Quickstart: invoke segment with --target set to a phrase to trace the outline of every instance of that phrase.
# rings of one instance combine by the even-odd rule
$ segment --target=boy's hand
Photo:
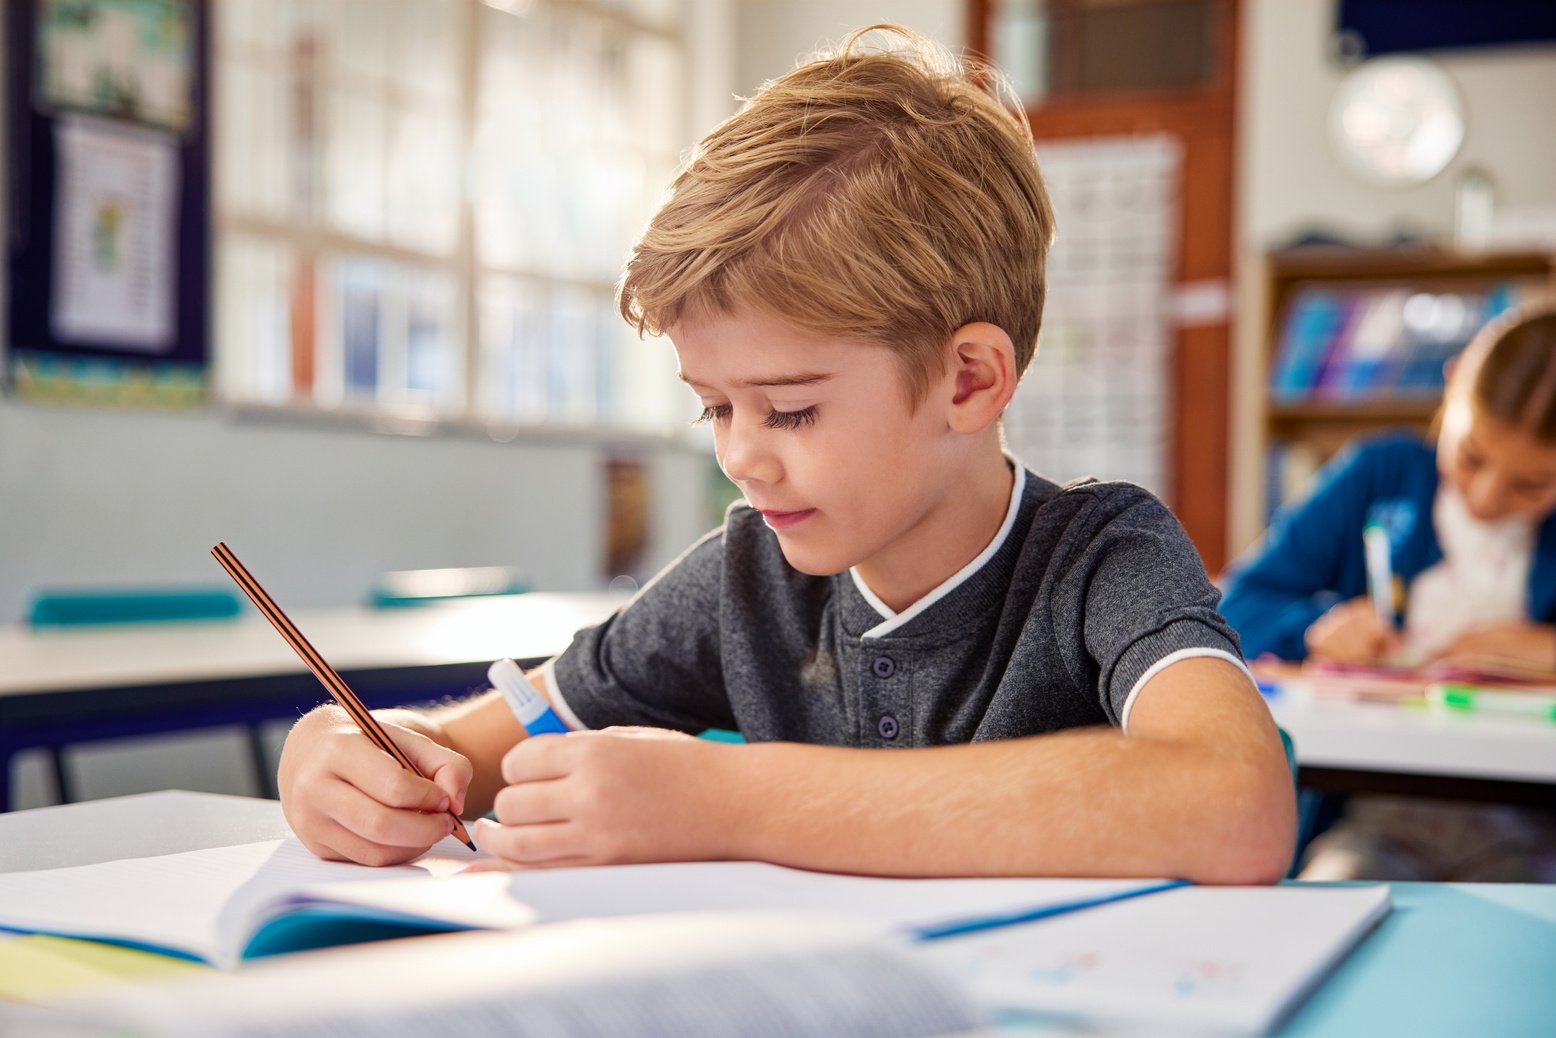
[[[410,773],[366,737],[342,709],[329,705],[310,712],[293,727],[285,743],[278,768],[278,782],[284,814],[297,837],[318,857],[378,866],[402,863],[418,856],[451,832],[452,820],[447,811],[461,811],[473,771],[464,756],[408,728],[384,721],[382,728],[429,779]]]
[[[494,807],[498,824],[482,818],[471,835],[483,850],[502,859],[476,863],[471,869],[480,870],[717,859],[725,856],[730,834],[716,812],[722,783],[717,768],[733,749],[664,729],[620,727],[530,738],[519,743],[502,758],[502,773],[507,786],[497,794]]]
[[[1403,647],[1398,633],[1383,623],[1370,599],[1359,597],[1332,607],[1309,626],[1304,636],[1309,658],[1341,663],[1364,665],[1381,663],[1396,654]]]
[[[1549,670],[1556,666],[1556,626],[1522,621],[1510,621],[1475,628],[1462,634],[1436,654],[1434,661],[1470,667],[1487,658],[1516,661],[1532,667]]]

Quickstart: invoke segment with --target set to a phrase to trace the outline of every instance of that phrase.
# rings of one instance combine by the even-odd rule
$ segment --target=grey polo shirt
[[[1086,725],[1126,725],[1135,693],[1162,667],[1185,656],[1218,655],[1242,667],[1235,634],[1215,610],[1219,597],[1182,527],[1162,503],[1135,484],[1087,480],[1060,486],[1017,467],[1010,506],[1000,531],[980,556],[910,608],[894,614],[853,571],[818,578],[790,568],[759,513],[737,501],[722,526],[697,542],[604,623],[579,632],[568,649],[546,666],[546,681],[557,709],[572,726],[646,725],[696,732],[709,728],[737,729],[750,741],[790,741],[858,747],[924,746],[1026,736]]]

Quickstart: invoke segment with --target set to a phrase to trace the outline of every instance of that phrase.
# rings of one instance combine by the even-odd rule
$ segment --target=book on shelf
[[[1342,330],[1347,334],[1331,347],[1340,357],[1325,373],[1325,380],[1310,387],[1314,396],[1326,399],[1355,400],[1373,397],[1389,386],[1399,360],[1405,336],[1404,308],[1409,294],[1403,290],[1386,290],[1375,294],[1358,295],[1352,298],[1351,305],[1358,312],[1356,319]]]
[[[1282,321],[1278,351],[1271,371],[1270,392],[1275,399],[1286,402],[1304,399],[1326,365],[1326,358],[1337,338],[1336,329],[1340,327],[1343,314],[1342,301],[1336,293],[1319,288],[1305,289],[1293,298]]]
[[[1384,282],[1343,286],[1318,282],[1295,285],[1282,313],[1269,379],[1269,395],[1274,402],[1290,405],[1311,402],[1356,403],[1381,399],[1431,400],[1443,390],[1445,362],[1460,351],[1486,322],[1518,303],[1535,289],[1519,282],[1502,281],[1479,288],[1431,291]]]

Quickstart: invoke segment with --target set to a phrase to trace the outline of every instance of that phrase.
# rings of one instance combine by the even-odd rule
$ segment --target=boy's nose
[[[732,422],[722,438],[723,442],[717,445],[719,463],[726,476],[738,485],[752,482],[775,483],[782,471],[776,456],[765,442],[761,429],[746,429],[739,420]]]

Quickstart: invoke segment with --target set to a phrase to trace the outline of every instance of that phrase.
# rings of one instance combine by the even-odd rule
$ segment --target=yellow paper
[[[45,935],[23,935],[0,940],[0,999],[15,1001],[32,1001],[105,987],[117,983],[142,981],[210,969],[204,964],[142,950],[96,942]]]

